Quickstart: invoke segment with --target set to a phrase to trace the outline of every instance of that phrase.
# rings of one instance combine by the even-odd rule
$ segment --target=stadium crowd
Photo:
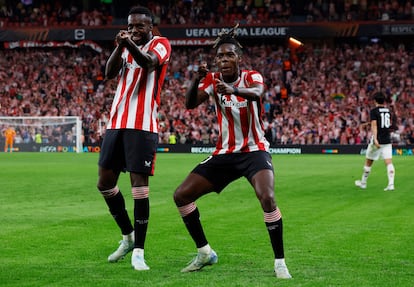
[[[369,118],[369,110],[373,103],[368,99],[374,91],[382,90],[388,95],[388,102],[398,117],[393,141],[402,144],[414,144],[414,56],[403,44],[396,47],[372,43],[360,47],[342,43],[335,47],[307,45],[294,59],[286,47],[267,44],[245,46],[244,63],[246,68],[258,70],[266,77],[267,92],[264,98],[264,121],[268,140],[273,144],[351,144],[366,143],[370,137]],[[81,116],[83,123],[84,144],[98,144],[104,132],[112,99],[116,88],[116,80],[105,81],[103,71],[112,47],[106,47],[101,54],[86,47],[76,49],[66,48],[0,50],[0,116]],[[214,116],[214,104],[205,104],[193,110],[186,110],[184,104],[184,93],[192,74],[197,69],[200,59],[213,64],[212,49],[174,47],[172,57],[161,98],[161,104],[159,112],[160,143],[215,143],[218,131]],[[34,141],[38,131],[19,127],[16,133],[26,141]],[[44,139],[54,136],[45,134]]]
[[[297,55],[292,55],[287,47],[266,44],[245,46],[244,64],[246,68],[258,70],[266,76],[268,89],[264,101],[264,119],[267,137],[272,144],[315,144],[338,143],[343,144],[366,143],[370,135],[368,123],[369,97],[373,91],[382,90],[388,94],[389,102],[399,119],[394,136],[395,142],[414,144],[413,123],[413,77],[414,65],[412,52],[401,45],[396,47],[373,44],[361,47],[344,44],[335,47],[306,45],[306,49]],[[414,8],[410,1],[398,0],[332,1],[328,0],[288,1],[271,0],[255,1],[182,1],[130,1],[124,6],[118,0],[75,1],[18,0],[14,1],[0,0],[0,27],[75,26],[101,26],[118,24],[117,18],[124,18],[131,5],[142,4],[150,7],[154,14],[156,23],[162,25],[207,25],[211,24],[230,25],[235,23],[248,24],[291,22],[349,21],[390,20],[394,21],[414,19]],[[62,116],[73,115],[82,117],[85,144],[95,144],[100,141],[107,120],[111,101],[116,85],[115,81],[106,81],[102,72],[112,47],[106,47],[103,53],[97,53],[86,47],[76,49],[64,48],[0,50],[0,116]],[[159,115],[160,119],[160,143],[214,143],[218,133],[213,114],[215,106],[208,104],[191,111],[184,109],[184,93],[192,74],[201,59],[213,62],[213,56],[208,49],[180,48],[174,47],[172,60],[165,83]],[[30,142],[42,136],[43,141],[70,141],[73,136],[69,130],[63,136],[62,131],[54,129],[40,130],[18,127],[16,142]]]
[[[128,6],[118,0],[85,1],[81,0],[75,1],[19,0],[11,1],[0,0],[0,27],[79,26],[97,26],[122,24],[126,21],[116,21],[120,18],[124,18],[130,6],[139,4],[147,6],[153,11],[156,23],[166,25],[183,25],[187,24],[200,25],[220,24],[231,25],[237,22],[244,24],[271,24],[283,22],[309,22],[332,21],[370,21],[374,20],[391,21],[414,20],[414,7],[411,0],[395,0],[355,1],[345,0],[341,1],[319,0],[295,1],[266,0],[258,1],[240,1],[236,0],[220,1],[171,0],[167,1],[128,1]]]

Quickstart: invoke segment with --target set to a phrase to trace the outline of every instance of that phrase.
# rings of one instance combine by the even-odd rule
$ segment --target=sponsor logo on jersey
[[[228,99],[229,97],[225,95],[221,95],[220,100],[220,104],[225,107],[230,107],[241,108],[249,106],[247,101],[237,102],[239,101],[233,101],[230,99]]]

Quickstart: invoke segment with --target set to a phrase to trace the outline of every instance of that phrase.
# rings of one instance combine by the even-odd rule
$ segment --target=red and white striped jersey
[[[251,101],[236,95],[230,94],[226,95],[217,93],[215,86],[215,79],[220,78],[220,73],[216,72],[207,74],[205,78],[200,83],[198,88],[204,91],[214,98],[219,126],[219,135],[215,150],[212,155],[245,152],[250,152],[259,150],[268,151],[269,144],[264,135],[264,126],[261,117],[263,110],[262,105],[262,101]],[[240,88],[248,87],[254,84],[259,84],[264,85],[263,76],[257,71],[242,70],[239,79],[231,85]]]
[[[110,118],[108,122],[107,129],[135,129],[157,133],[158,131],[158,108],[160,104],[160,94],[166,73],[171,53],[171,47],[168,39],[164,37],[155,36],[149,42],[144,45],[139,47],[143,52],[152,52],[158,57],[159,65],[152,72],[140,66],[125,47],[122,53],[123,65],[120,71],[119,79],[117,88],[111,109]]]

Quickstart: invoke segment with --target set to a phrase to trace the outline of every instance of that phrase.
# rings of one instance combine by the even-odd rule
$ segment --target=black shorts
[[[158,134],[145,131],[130,129],[107,129],[102,144],[98,163],[101,167],[112,170],[125,172],[125,171],[150,175],[152,176],[154,172],[156,157],[156,150],[158,143]]]
[[[222,191],[228,184],[237,179],[244,176],[250,181],[253,176],[259,171],[264,169],[268,169],[274,172],[271,155],[267,152],[263,151],[254,151],[256,152],[243,153],[227,154],[211,156],[206,159],[194,168],[192,172],[200,175],[204,177],[212,183],[214,187],[214,191],[218,193]]]

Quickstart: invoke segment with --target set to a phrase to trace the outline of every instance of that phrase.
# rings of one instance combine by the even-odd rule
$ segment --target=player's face
[[[223,79],[233,79],[238,77],[239,71],[239,65],[240,57],[238,53],[237,54],[237,49],[235,45],[230,43],[225,43],[218,47],[216,58],[216,64],[218,68],[222,75]]]
[[[146,15],[142,14],[132,14],[128,16],[128,31],[131,35],[131,39],[138,45],[141,45],[147,43],[150,39],[151,33],[153,26],[151,20],[151,18]]]

